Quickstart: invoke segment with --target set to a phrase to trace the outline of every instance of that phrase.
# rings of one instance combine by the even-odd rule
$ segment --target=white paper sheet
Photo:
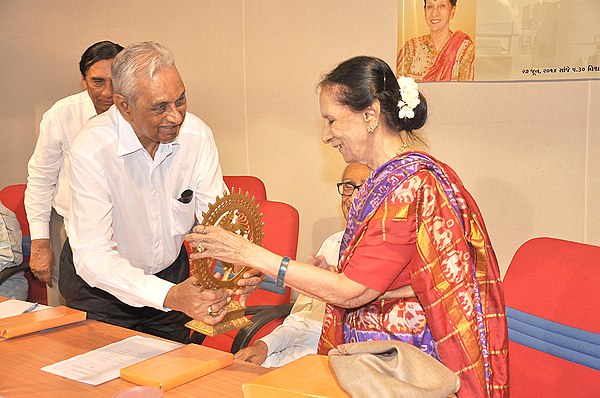
[[[41,370],[74,380],[93,385],[98,385],[118,377],[120,369],[138,362],[172,350],[181,347],[183,344],[140,336],[133,336],[123,340],[42,368]]]
[[[0,303],[0,319],[21,314],[22,313],[33,305],[35,303],[15,299],[11,299]],[[42,309],[51,308],[45,305],[40,304],[32,311],[38,311]]]

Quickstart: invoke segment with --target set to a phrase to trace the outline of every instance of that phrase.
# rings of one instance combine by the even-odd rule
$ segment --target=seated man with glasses
[[[349,197],[353,195],[355,190],[359,189],[363,184],[362,183],[358,185],[355,184],[350,181],[345,181],[337,183],[337,185],[338,191],[340,195],[347,197]]]
[[[287,316],[283,323],[266,336],[258,340],[248,347],[239,351],[234,357],[266,367],[279,367],[307,355],[316,353],[322,325],[325,307],[324,303],[300,294],[297,298],[289,316]],[[346,221],[352,201],[357,191],[372,172],[365,165],[353,163],[347,166],[342,175],[342,182],[337,184],[338,191],[342,196],[341,209]],[[326,239],[312,262],[315,266],[326,267],[337,264],[338,260],[341,241],[344,231],[339,231]]]

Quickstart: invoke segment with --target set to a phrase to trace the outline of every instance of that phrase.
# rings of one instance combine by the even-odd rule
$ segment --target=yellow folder
[[[250,382],[243,384],[242,389],[244,398],[297,398],[301,397],[322,398],[349,398],[348,394],[340,387],[329,365],[327,356],[311,354],[258,377]]]
[[[0,337],[6,338],[10,338],[51,328],[65,325],[85,320],[86,318],[86,312],[64,306],[59,306],[22,314],[0,319]]]
[[[182,347],[121,369],[120,377],[135,384],[156,387],[166,391],[225,367],[233,364],[233,354],[194,344],[189,344]]]

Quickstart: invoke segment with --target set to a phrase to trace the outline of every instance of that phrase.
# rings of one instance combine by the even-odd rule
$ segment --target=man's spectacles
[[[356,190],[360,188],[363,184],[356,185],[350,182],[339,182],[341,183],[337,183],[337,186],[339,194],[343,196],[351,196],[354,192]]]

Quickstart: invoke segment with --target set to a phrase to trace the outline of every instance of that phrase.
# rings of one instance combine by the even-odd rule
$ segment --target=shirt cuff
[[[164,306],[165,299],[168,292],[175,284],[162,279],[155,276],[149,278],[146,287],[144,297],[141,297],[146,304],[145,305],[164,311],[171,311],[171,309]]]
[[[275,340],[278,340],[273,338],[270,334],[258,339],[259,340],[266,344],[267,348],[267,356],[271,355],[275,350],[274,348],[278,347],[278,343],[277,345]]]
[[[35,222],[37,223],[33,223],[29,224],[30,234],[30,236],[32,240],[37,239],[49,239],[49,223],[39,222]]]

